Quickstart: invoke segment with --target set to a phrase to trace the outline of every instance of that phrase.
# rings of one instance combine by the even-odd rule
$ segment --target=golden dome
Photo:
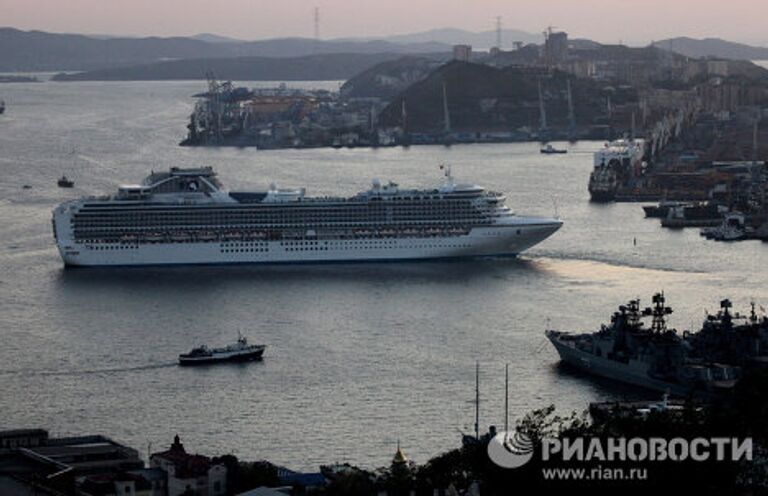
[[[398,440],[397,450],[393,458],[392,463],[395,464],[404,464],[408,462],[408,459],[400,447],[400,444]]]

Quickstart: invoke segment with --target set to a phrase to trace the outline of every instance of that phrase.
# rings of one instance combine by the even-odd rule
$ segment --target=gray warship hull
[[[655,391],[666,392],[680,396],[684,396],[697,391],[689,386],[660,380],[649,376],[647,363],[636,360],[630,360],[626,363],[615,361],[580,350],[571,342],[561,340],[562,334],[556,331],[547,331],[546,335],[555,348],[563,362],[589,374]]]

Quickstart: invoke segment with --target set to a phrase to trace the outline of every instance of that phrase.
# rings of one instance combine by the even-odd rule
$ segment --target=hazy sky
[[[739,41],[768,44],[768,0],[392,0],[35,0],[0,0],[0,25],[58,32],[135,35],[186,35],[208,32],[246,39],[256,39],[284,36],[313,36],[313,7],[320,7],[320,30],[322,38],[353,36],[373,36],[404,33],[442,27],[457,27],[476,31],[493,29],[496,15],[502,16],[505,27],[540,33],[549,24],[566,31],[575,37],[586,37],[605,42],[641,43],[676,35],[699,37],[717,36]]]

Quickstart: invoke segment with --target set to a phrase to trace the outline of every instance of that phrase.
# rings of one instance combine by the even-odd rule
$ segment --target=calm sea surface
[[[562,412],[585,409],[589,401],[638,394],[619,386],[596,382],[560,369],[557,356],[542,336],[546,327],[591,331],[607,320],[616,306],[639,295],[647,303],[653,291],[664,290],[675,311],[671,320],[678,329],[694,327],[727,296],[745,311],[751,298],[768,306],[765,271],[768,266],[768,245],[753,241],[731,244],[707,242],[695,230],[663,231],[657,221],[645,220],[639,204],[590,205],[586,185],[597,141],[570,145],[567,156],[540,156],[537,144],[438,146],[386,149],[257,151],[252,149],[195,149],[178,147],[193,101],[189,96],[203,89],[201,82],[47,83],[0,85],[0,96],[9,107],[0,120],[0,429],[41,425],[57,435],[103,433],[144,451],[162,449],[177,432],[190,449],[209,454],[233,453],[247,459],[266,459],[296,468],[311,469],[321,463],[350,461],[370,468],[387,464],[399,438],[407,454],[418,462],[459,445],[459,430],[472,430],[475,362],[481,363],[481,425],[503,425],[504,364],[511,364],[511,418],[554,402]],[[52,241],[50,212],[59,202],[78,196],[111,192],[122,182],[137,182],[152,169],[212,164],[230,189],[261,189],[275,181],[284,186],[307,187],[309,194],[352,194],[367,187],[372,178],[392,179],[404,186],[430,186],[440,182],[439,163],[452,163],[455,177],[509,193],[508,204],[519,213],[561,215],[566,225],[551,238],[515,260],[295,266],[64,270]],[[268,346],[264,362],[189,370],[175,366],[176,355],[200,343],[216,345],[233,341],[238,331]],[[64,172],[77,182],[73,190],[58,189],[54,180]]]

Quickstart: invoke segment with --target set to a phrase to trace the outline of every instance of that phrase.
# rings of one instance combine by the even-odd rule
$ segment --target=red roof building
[[[168,475],[168,496],[185,496],[189,495],[200,496],[220,496],[226,494],[226,467],[222,464],[214,464],[208,456],[187,453],[177,434],[173,443],[168,450],[152,454],[150,458],[150,466],[160,468],[166,471]]]

